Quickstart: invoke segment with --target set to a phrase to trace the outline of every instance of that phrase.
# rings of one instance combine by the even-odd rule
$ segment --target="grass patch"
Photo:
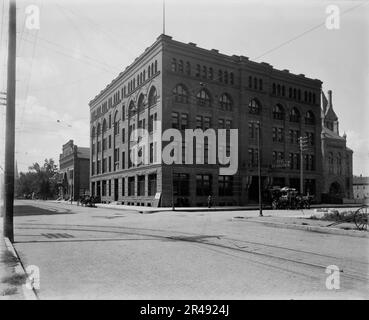
[[[25,284],[27,279],[27,276],[24,274],[11,274],[13,275],[9,275],[2,278],[1,281],[3,283],[15,286],[19,286]]]
[[[12,287],[4,289],[1,293],[1,296],[8,296],[17,294],[17,292],[18,292],[16,287]]]
[[[11,266],[12,266],[16,265],[19,261],[18,260],[10,251],[6,250],[1,254],[0,258],[0,262],[3,263],[7,264]]]
[[[326,212],[322,218],[322,220],[333,221],[340,221],[345,222],[345,221],[349,222],[353,222],[355,212],[351,211],[345,211],[341,212],[335,211],[336,212],[327,213]]]

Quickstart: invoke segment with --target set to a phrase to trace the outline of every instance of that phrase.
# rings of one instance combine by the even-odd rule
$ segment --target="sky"
[[[88,102],[129,65],[163,32],[163,11],[162,0],[46,0],[21,1],[17,0],[17,88],[16,119],[16,158],[19,171],[24,171],[35,162],[43,163],[45,158],[52,158],[58,161],[64,143],[71,139],[79,146],[89,146],[89,109]],[[165,33],[178,41],[195,43],[200,47],[208,49],[218,49],[220,53],[231,55],[244,55],[257,62],[265,61],[279,69],[288,69],[292,72],[323,80],[323,91],[332,90],[334,108],[339,118],[341,135],[346,131],[348,145],[354,152],[354,174],[369,175],[369,134],[368,91],[369,69],[368,65],[369,23],[369,1],[248,0],[165,0]],[[7,29],[8,0],[0,0],[1,20],[0,91],[6,91]],[[328,29],[325,23],[329,14],[325,11],[329,5],[336,5],[340,11],[339,29]],[[30,4],[39,7],[40,29],[28,29],[26,11]],[[5,107],[0,106],[0,166],[3,167],[4,155]]]

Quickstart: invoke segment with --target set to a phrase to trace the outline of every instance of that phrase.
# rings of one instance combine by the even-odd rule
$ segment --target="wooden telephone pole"
[[[9,7],[9,27],[8,50],[7,82],[6,116],[6,126],[5,159],[4,182],[5,186],[4,203],[4,207],[5,211],[3,225],[4,237],[8,237],[11,242],[14,242],[13,210],[14,206],[14,166],[15,160],[14,156],[15,150],[15,107],[16,85],[16,0],[10,0]]]

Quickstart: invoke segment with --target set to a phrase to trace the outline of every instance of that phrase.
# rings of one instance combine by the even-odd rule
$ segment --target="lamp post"
[[[300,193],[302,196],[304,192],[303,187],[303,150],[304,152],[307,148],[308,141],[308,137],[302,137],[302,135],[299,139],[300,155]]]
[[[262,209],[262,202],[261,183],[261,155],[260,136],[260,127],[261,125],[259,121],[257,121],[258,132],[257,136],[258,150],[258,185],[259,203],[259,216],[263,216]]]

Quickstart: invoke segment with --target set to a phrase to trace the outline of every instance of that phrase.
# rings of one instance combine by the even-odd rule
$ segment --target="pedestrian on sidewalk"
[[[211,208],[212,203],[212,199],[211,195],[209,195],[207,201],[208,204],[208,208]]]

